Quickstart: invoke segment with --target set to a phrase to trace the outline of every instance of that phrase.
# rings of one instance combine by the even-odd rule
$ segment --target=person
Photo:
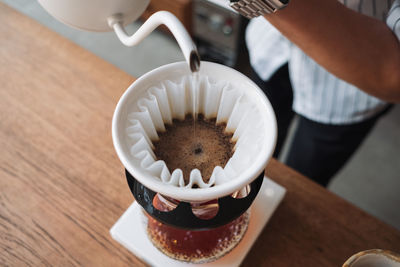
[[[295,113],[300,117],[285,163],[326,187],[330,180],[347,161],[359,146],[380,117],[390,109],[391,103],[400,102],[400,0],[323,0],[291,0],[287,7],[274,13],[251,19],[246,31],[246,40],[255,81],[264,91],[270,100],[276,114],[278,125],[278,140],[274,156],[278,156],[287,133],[289,125]]]

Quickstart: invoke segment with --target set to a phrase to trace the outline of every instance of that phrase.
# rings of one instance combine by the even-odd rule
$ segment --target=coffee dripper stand
[[[265,177],[263,173],[249,185],[251,189],[249,194],[241,199],[234,199],[229,195],[218,199],[219,209],[217,215],[209,220],[202,220],[193,215],[190,204],[186,202],[180,202],[177,208],[170,212],[160,212],[152,206],[152,199],[157,192],[152,191],[145,187],[127,172],[126,173],[128,184],[136,200],[125,212],[110,230],[112,237],[141,259],[153,266],[187,266],[192,264],[175,260],[166,256],[153,245],[148,238],[142,220],[142,208],[154,218],[164,223],[187,229],[208,229],[226,224],[239,216],[250,207],[250,220],[247,231],[241,241],[232,251],[213,262],[195,265],[206,266],[239,266],[276,208],[283,198],[286,190],[271,180]],[[129,36],[123,27],[135,20],[144,12],[150,0],[60,0],[56,1],[50,0],[38,0],[44,9],[57,19],[70,26],[83,30],[100,32],[113,30],[121,42],[127,46],[135,46],[160,25],[164,24],[171,32],[179,44],[189,68],[193,73],[200,69],[200,61],[195,44],[182,24],[172,13],[165,11],[160,11],[153,14],[133,35]]]

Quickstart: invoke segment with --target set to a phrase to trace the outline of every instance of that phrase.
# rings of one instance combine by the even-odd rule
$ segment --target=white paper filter
[[[227,182],[251,165],[252,155],[256,156],[258,147],[263,141],[262,122],[259,118],[258,110],[253,107],[245,94],[228,82],[217,82],[206,76],[200,76],[200,86],[193,86],[191,74],[175,81],[168,80],[148,89],[145,96],[139,99],[135,104],[134,112],[128,114],[129,125],[126,129],[126,133],[132,141],[130,152],[132,156],[141,161],[140,166],[149,174],[170,185],[189,188],[196,184],[199,188],[205,188]],[[234,154],[224,168],[216,166],[209,181],[205,183],[199,170],[195,169],[191,171],[189,183],[185,184],[181,169],[169,170],[163,160],[157,160],[154,154],[152,141],[158,140],[157,131],[165,131],[165,124],[171,124],[173,119],[184,119],[186,115],[192,113],[194,104],[193,97],[195,93],[198,97],[196,113],[201,113],[208,119],[216,118],[217,123],[227,122],[227,132],[234,132],[233,138],[236,142]]]
[[[144,75],[133,83],[119,100],[113,119],[113,141],[118,155],[126,169],[140,182],[150,189],[180,200],[197,201],[212,199],[227,195],[239,190],[251,182],[263,171],[274,148],[276,136],[276,126],[275,117],[268,101],[260,89],[245,76],[230,68],[214,63],[202,62],[199,79],[199,87],[192,86],[192,75],[183,61],[163,66]],[[195,169],[190,172],[189,184],[185,184],[181,169],[169,170],[164,161],[155,159],[152,142],[158,140],[157,131],[165,131],[165,124],[171,124],[173,119],[184,119],[186,114],[191,114],[193,110],[193,95],[197,95],[196,112],[204,115],[208,119],[216,118],[217,123],[226,122],[226,130],[233,133],[233,138],[236,142],[234,154],[224,168],[216,166],[208,182],[203,181],[200,171]],[[195,184],[199,188],[192,188]]]

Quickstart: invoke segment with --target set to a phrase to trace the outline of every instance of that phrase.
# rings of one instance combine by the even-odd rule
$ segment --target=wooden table
[[[27,266],[65,266],[74,265],[97,266],[128,266],[144,264],[110,237],[109,229],[131,203],[133,199],[125,180],[122,167],[113,148],[111,138],[111,120],[116,103],[123,92],[134,79],[125,73],[28,18],[4,5],[0,4],[0,186],[0,265]],[[394,229],[367,214],[273,159],[268,166],[268,175],[277,182],[287,188],[287,194],[244,262],[243,266],[340,266],[352,253],[371,248],[381,248],[400,251],[400,233]]]

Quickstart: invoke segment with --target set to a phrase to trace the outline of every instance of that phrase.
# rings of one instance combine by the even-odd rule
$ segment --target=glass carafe
[[[248,227],[250,210],[246,211],[240,216],[227,224],[211,229],[188,230],[165,224],[152,217],[143,210],[145,217],[145,225],[148,236],[154,246],[168,256],[175,259],[195,263],[203,263],[213,261],[224,255],[234,248],[240,241],[244,235]],[[198,203],[192,203],[192,212],[199,218],[205,220],[213,218],[218,213],[218,203],[216,199],[208,202]],[[170,211],[176,208],[179,202],[173,199],[156,194],[153,200],[153,206],[160,211]]]

